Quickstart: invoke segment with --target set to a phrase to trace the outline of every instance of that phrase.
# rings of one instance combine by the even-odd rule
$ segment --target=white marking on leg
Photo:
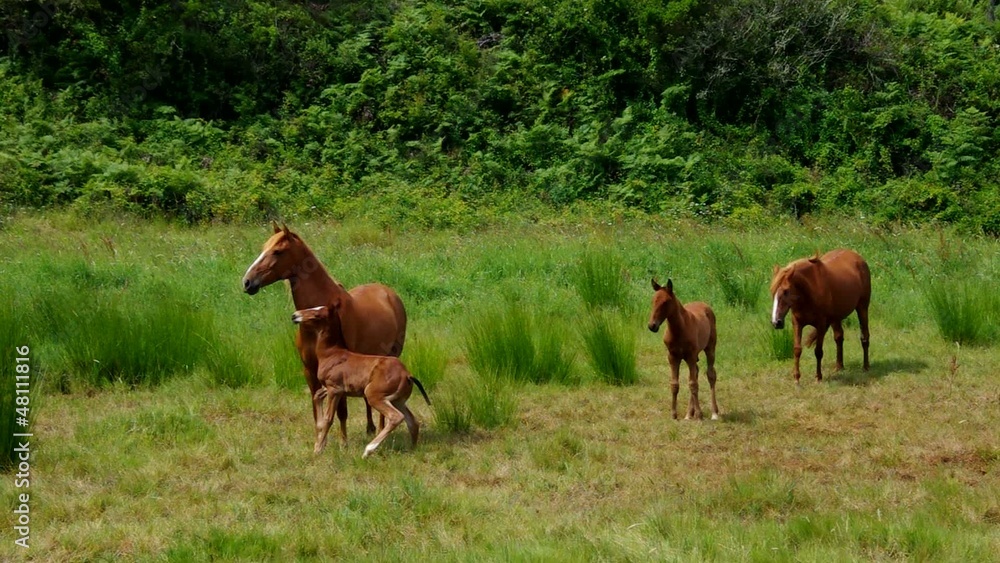
[[[369,456],[378,446],[378,444],[373,443],[366,446],[366,447],[362,457],[365,458]]]
[[[720,418],[720,417],[717,413],[713,413],[711,417],[712,420],[719,420]]]
[[[772,313],[772,323],[776,323],[779,321],[778,316],[779,301],[777,296],[775,296],[774,299]]]

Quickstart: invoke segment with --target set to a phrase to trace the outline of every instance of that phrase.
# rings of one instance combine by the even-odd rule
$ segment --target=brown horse
[[[870,270],[864,259],[852,250],[836,249],[820,257],[818,253],[810,258],[793,261],[783,268],[775,265],[770,291],[773,298],[772,323],[777,330],[783,328],[785,315],[791,309],[794,344],[794,366],[793,373],[796,383],[800,378],[801,334],[804,326],[809,325],[816,329],[807,339],[806,346],[815,345],[815,356],[817,361],[816,376],[817,382],[822,380],[821,364],[823,355],[823,342],[827,329],[832,326],[837,350],[836,370],[843,369],[843,333],[842,321],[856,310],[861,330],[861,342],[864,356],[863,369],[869,370],[869,337],[868,310],[871,294]]]
[[[410,432],[412,446],[417,445],[419,424],[406,404],[415,383],[429,405],[430,401],[420,382],[412,376],[397,357],[354,353],[345,348],[338,311],[342,305],[337,297],[329,305],[296,311],[291,319],[301,327],[307,327],[317,335],[316,355],[318,359],[318,379],[321,387],[313,394],[314,409],[321,413],[317,424],[317,434],[314,452],[320,454],[325,447],[334,411],[346,396],[364,397],[369,404],[380,412],[388,422],[364,450],[363,458],[369,456],[398,424],[405,421]],[[346,446],[346,429],[341,423],[341,444]],[[328,399],[326,407],[321,406],[324,398]]]
[[[392,289],[380,284],[367,284],[358,286],[348,291],[329,275],[311,250],[300,237],[285,226],[280,227],[273,222],[274,234],[265,242],[262,252],[249,267],[242,281],[245,292],[253,296],[263,287],[281,280],[288,280],[295,308],[300,309],[326,305],[336,298],[341,302],[340,312],[343,323],[344,337],[347,349],[361,353],[399,356],[403,350],[407,319],[402,301]],[[306,380],[312,395],[319,387],[317,380],[316,336],[312,331],[300,327],[295,341],[303,364]],[[342,426],[346,424],[347,410],[346,401],[340,401],[337,414]],[[369,434],[376,432],[369,404],[367,408],[367,430]],[[314,405],[313,412],[315,422],[319,418]]]
[[[671,376],[672,405],[671,410],[673,419],[677,419],[677,397],[679,389],[679,368],[681,361],[686,362],[689,370],[689,383],[690,395],[688,411],[685,419],[702,419],[702,414],[698,398],[698,356],[704,350],[707,363],[707,377],[711,391],[712,420],[717,420],[719,416],[715,387],[716,380],[715,359],[715,350],[717,339],[715,315],[711,308],[704,302],[693,302],[683,306],[674,294],[672,280],[668,279],[666,287],[662,287],[653,278],[652,285],[654,292],[651,317],[648,326],[650,331],[657,332],[663,321],[667,320],[667,328],[663,338],[668,354]]]

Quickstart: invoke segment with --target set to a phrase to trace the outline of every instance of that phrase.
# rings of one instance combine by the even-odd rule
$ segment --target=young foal
[[[785,315],[791,310],[792,314],[794,349],[794,362],[793,375],[796,382],[800,379],[801,334],[803,326],[810,325],[816,329],[807,339],[806,346],[815,344],[815,356],[817,361],[816,376],[817,382],[822,380],[821,363],[823,355],[823,342],[827,329],[832,326],[836,345],[836,370],[843,370],[843,319],[857,310],[863,351],[863,370],[869,370],[869,337],[868,310],[871,294],[870,272],[867,264],[861,256],[851,250],[839,249],[828,252],[821,257],[817,254],[811,258],[793,261],[783,268],[776,265],[770,289],[773,298],[772,323],[777,330],[783,328]]]
[[[317,378],[320,386],[313,395],[314,409],[319,414],[314,452],[319,454],[325,447],[334,412],[345,396],[365,397],[369,405],[383,415],[388,422],[365,449],[363,457],[371,455],[392,430],[405,420],[415,447],[418,438],[419,425],[412,413],[405,404],[411,394],[414,382],[429,405],[429,400],[420,382],[409,373],[398,357],[357,354],[346,349],[340,322],[339,301],[335,299],[329,305],[296,311],[292,321],[317,333],[316,355],[318,360]],[[346,434],[343,423],[341,429],[341,445],[346,446]],[[322,402],[325,397],[328,403],[323,407]]]
[[[655,292],[653,299],[651,317],[648,325],[649,331],[656,332],[665,319],[668,326],[663,338],[668,354],[671,376],[672,405],[671,410],[673,418],[677,420],[677,397],[679,389],[679,368],[681,361],[686,362],[689,369],[689,386],[691,395],[686,419],[701,419],[702,415],[698,398],[698,357],[701,351],[705,352],[707,363],[707,377],[711,391],[712,420],[717,420],[719,416],[715,390],[716,372],[714,365],[717,336],[715,315],[711,308],[704,302],[692,302],[683,307],[674,294],[672,280],[668,279],[667,287],[662,287],[653,278],[652,285]]]

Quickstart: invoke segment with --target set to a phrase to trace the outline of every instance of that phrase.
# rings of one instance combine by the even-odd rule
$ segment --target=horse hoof
[[[363,459],[368,457],[370,454],[374,452],[377,446],[373,447],[369,445],[369,446],[366,447],[364,452],[362,456]]]

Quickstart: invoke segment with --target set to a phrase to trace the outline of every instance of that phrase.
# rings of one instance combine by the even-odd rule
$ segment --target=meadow
[[[0,223],[0,307],[6,384],[12,346],[30,343],[34,365],[31,549],[15,547],[10,525],[3,525],[0,560],[74,561],[345,560],[504,560],[829,561],[880,560],[995,561],[1000,549],[1000,318],[1000,243],[938,227],[876,227],[837,217],[750,227],[646,217],[611,219],[569,214],[468,230],[390,229],[357,222],[302,221],[290,224],[345,287],[378,280],[397,290],[407,307],[409,326],[403,359],[427,387],[433,407],[414,395],[409,404],[423,425],[418,448],[398,429],[371,459],[360,460],[365,440],[362,402],[350,398],[349,445],[315,456],[308,394],[293,345],[292,304],[286,284],[270,286],[251,298],[242,292],[239,280],[271,231],[264,225],[198,225],[48,212],[16,214]],[[815,383],[812,350],[803,351],[801,385],[792,382],[790,332],[771,329],[767,288],[773,265],[841,246],[854,248],[869,261],[873,277],[871,371],[862,371],[856,318],[846,322],[845,371],[833,373],[833,339],[828,335],[823,383]],[[646,330],[653,277],[672,280],[681,301],[708,300],[718,316],[719,422],[670,420],[667,365],[661,337]],[[18,490],[8,472],[0,476],[0,495],[8,523]],[[701,407],[707,410],[708,386],[701,376]],[[682,379],[679,403],[686,406],[688,391]]]

